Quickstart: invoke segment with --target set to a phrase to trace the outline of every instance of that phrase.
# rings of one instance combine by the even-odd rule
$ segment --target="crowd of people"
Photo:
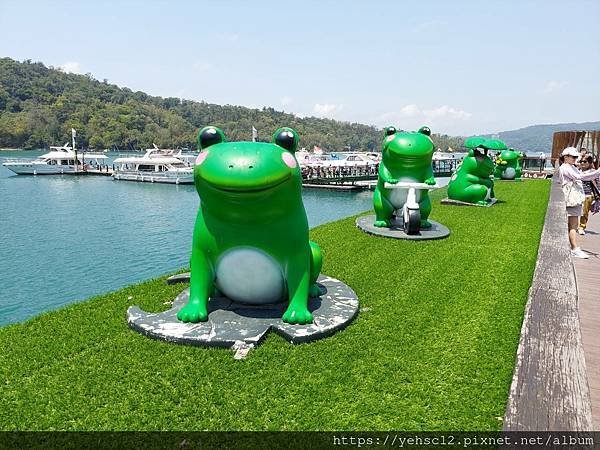
[[[593,155],[587,153],[586,149],[582,148],[580,153],[575,147],[566,147],[561,154],[561,162],[558,175],[564,194],[568,219],[568,233],[572,257],[588,259],[590,255],[577,246],[577,235],[584,235],[590,213],[597,213],[600,209],[600,169],[598,169],[598,162]]]
[[[370,164],[365,166],[303,166],[301,169],[303,179],[307,180],[319,178],[341,178],[363,176],[376,176],[378,172],[378,164]]]

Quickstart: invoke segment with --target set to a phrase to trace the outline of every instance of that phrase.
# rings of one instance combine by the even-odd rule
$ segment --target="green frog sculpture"
[[[508,180],[521,180],[522,169],[521,165],[522,153],[510,148],[502,151],[496,158],[496,165],[494,173],[494,177],[497,179]]]
[[[494,163],[488,155],[486,148],[480,146],[475,148],[470,148],[467,154],[452,176],[448,185],[448,197],[453,200],[480,205],[488,205],[495,198],[494,189],[494,183],[492,177],[494,170]]]
[[[234,301],[251,305],[270,304],[287,301],[288,305],[282,319],[285,323],[296,324],[312,323],[313,317],[307,306],[309,296],[318,296],[320,292],[316,282],[322,266],[322,255],[319,246],[309,240],[309,228],[301,194],[301,173],[294,155],[299,141],[298,134],[292,128],[281,128],[275,131],[271,143],[257,142],[226,142],[224,132],[210,125],[201,130],[198,136],[199,153],[194,170],[195,185],[201,201],[194,228],[189,301],[176,315],[179,320],[185,322],[207,321],[207,303],[210,297],[219,293]]]
[[[375,227],[389,227],[396,210],[401,210],[407,201],[408,190],[388,188],[386,184],[398,184],[399,182],[424,183],[432,186],[436,184],[433,173],[432,164],[432,158],[434,151],[434,145],[430,137],[431,132],[428,127],[422,127],[416,132],[397,131],[394,127],[386,127],[382,148],[382,161],[379,165],[378,180],[373,199],[376,216]],[[420,228],[425,229],[432,227],[428,220],[432,207],[427,189],[416,189],[416,202],[419,206],[420,218]]]

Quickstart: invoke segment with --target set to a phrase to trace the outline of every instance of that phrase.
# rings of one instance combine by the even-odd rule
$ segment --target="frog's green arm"
[[[425,183],[427,184],[434,185],[436,182],[433,171],[433,167],[431,166],[430,165],[427,169]]]
[[[207,308],[207,304],[210,293],[213,291],[213,271],[201,245],[202,235],[206,231],[201,211],[199,211],[197,218],[197,223],[194,231],[192,253],[190,261],[191,276],[190,283],[190,294],[188,303],[178,312],[177,317],[184,322],[190,322],[195,323],[201,321],[206,321],[208,317]]]
[[[380,162],[378,172],[379,176],[384,182],[393,183],[397,182],[397,179],[394,178],[389,171],[382,162]]]
[[[467,172],[465,179],[466,177],[466,181],[467,181],[474,184],[481,184],[480,182],[480,178],[472,174],[468,173]]]
[[[493,186],[493,181],[489,178],[478,178],[478,183],[483,185],[489,188],[492,188]]]
[[[313,319],[312,315],[308,310],[308,304],[310,277],[310,264],[309,255],[304,252],[299,252],[289,261],[288,268],[287,279],[289,298],[289,304],[287,309],[282,318],[284,322],[292,324],[302,324],[311,323]]]

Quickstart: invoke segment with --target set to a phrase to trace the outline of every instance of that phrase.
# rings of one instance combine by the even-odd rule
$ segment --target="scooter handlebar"
[[[440,187],[437,183],[434,185],[430,185],[425,183],[409,182],[400,182],[393,184],[385,182],[384,187],[388,189],[411,189],[409,188],[422,189],[431,190],[436,189]]]

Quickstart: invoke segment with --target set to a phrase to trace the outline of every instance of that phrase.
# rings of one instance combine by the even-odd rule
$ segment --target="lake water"
[[[0,165],[0,197],[2,204],[0,218],[0,233],[2,257],[0,261],[0,325],[21,321],[40,313],[188,266],[193,228],[199,202],[194,186],[182,186],[116,181],[109,177],[89,176],[17,176]],[[303,197],[311,227],[370,209],[372,193],[367,191],[357,193],[320,190],[304,190]],[[3,151],[0,155],[0,163],[9,158],[33,158],[44,152],[10,152]]]

